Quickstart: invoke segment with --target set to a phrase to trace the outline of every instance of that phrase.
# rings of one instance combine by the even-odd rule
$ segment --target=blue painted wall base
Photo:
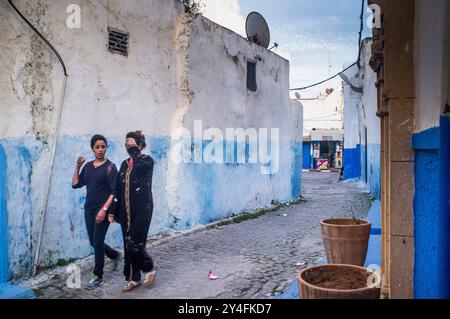
[[[370,192],[374,195],[376,199],[381,200],[381,168],[380,164],[381,156],[381,144],[367,144],[367,154],[368,158],[367,161],[367,165],[368,173],[367,171],[368,178],[368,182],[367,182]]]
[[[344,180],[361,177],[361,157],[360,159],[361,152],[361,148],[358,144],[356,148],[344,148],[343,153],[344,176]]]
[[[440,295],[440,297],[450,299],[450,276],[449,272],[450,266],[450,187],[450,171],[447,166],[450,162],[450,116],[441,116],[440,121],[440,125],[441,131],[439,143],[440,143],[440,160],[441,165],[440,170],[439,198],[440,202],[440,222],[438,231],[440,236],[438,251],[438,258],[439,262],[438,269],[438,288]]]
[[[413,147],[415,151],[415,187],[414,210],[414,294],[415,298],[450,298],[450,276],[448,270],[450,266],[450,245],[449,241],[450,215],[450,174],[448,167],[450,160],[450,118],[446,116],[441,116],[440,126],[431,128],[413,135]]]
[[[293,160],[291,166],[292,173],[291,178],[291,198],[296,199],[301,195],[301,182],[302,168],[302,164],[299,162],[302,161],[302,143],[298,142],[291,142],[291,151],[294,159]]]
[[[374,235],[380,235],[381,233],[381,201],[377,200],[372,203],[372,204],[369,212],[366,218],[368,220],[371,222],[371,234]]]
[[[35,296],[36,297],[34,293],[31,289],[20,286],[8,284],[0,284],[0,299],[35,299]]]
[[[9,279],[8,248],[8,223],[6,199],[7,199],[6,186],[6,173],[7,169],[6,162],[6,156],[2,146],[0,143],[0,299],[34,299],[35,295],[33,291],[27,288],[6,283]]]
[[[311,145],[311,142],[303,142],[303,148],[302,153],[303,161],[302,168],[305,169],[311,169],[312,167]]]
[[[381,199],[381,183],[380,162],[381,150],[380,144],[368,144],[367,146],[358,144],[355,148],[344,148],[343,154],[344,176],[344,180],[358,178],[367,183],[369,189],[376,199]]]
[[[7,282],[9,278],[9,269],[8,246],[8,226],[7,205],[6,174],[7,167],[6,164],[6,156],[3,148],[0,143],[0,284]]]

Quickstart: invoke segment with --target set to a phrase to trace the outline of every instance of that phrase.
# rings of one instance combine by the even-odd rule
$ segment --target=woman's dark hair
[[[105,145],[108,146],[108,144],[106,138],[104,136],[100,135],[96,134],[98,135],[94,135],[91,139],[91,148],[93,149],[94,147],[96,142],[99,141],[104,141]]]
[[[146,143],[144,134],[142,134],[142,131],[133,131],[135,132],[131,132],[127,133],[126,138],[131,138],[135,139],[136,143],[143,149],[145,148],[147,144]]]

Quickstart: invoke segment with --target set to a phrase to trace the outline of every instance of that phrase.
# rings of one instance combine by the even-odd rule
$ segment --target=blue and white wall
[[[344,82],[343,83],[344,109],[344,145],[343,156],[344,180],[362,177],[361,176],[361,145],[359,127],[360,127],[359,122],[360,118],[359,113],[359,93],[353,91],[350,85]],[[357,67],[355,66],[345,72],[353,77],[357,76]]]
[[[371,57],[371,45],[372,41],[369,39],[364,39],[362,49],[362,69],[359,71],[363,89],[363,93],[361,97],[361,110],[360,115],[364,120],[360,121],[360,130],[362,139],[361,148],[362,155],[367,154],[367,156],[361,156],[362,160],[362,167],[366,166],[363,160],[367,161],[367,172],[362,168],[362,178],[367,181],[370,192],[375,195],[377,199],[381,199],[381,168],[380,164],[381,154],[381,123],[380,119],[377,115],[377,89],[375,85],[377,78],[376,74],[369,65],[369,61]],[[364,125],[367,130],[367,144],[364,137]]]
[[[4,244],[8,242],[8,225],[6,201],[7,201],[6,180],[6,172],[7,168],[6,163],[6,155],[3,148],[0,143],[0,243],[3,243],[0,246],[0,284],[1,284],[7,281],[9,277],[9,267],[8,244]]]
[[[109,0],[107,9],[100,3],[84,0],[78,2],[82,9],[82,29],[68,29],[65,24],[67,16],[66,8],[70,1],[34,1],[16,0],[17,5],[59,51],[67,66],[69,75],[54,169],[50,171],[51,149],[55,141],[56,122],[63,82],[62,70],[56,58],[9,6],[6,1],[0,2],[0,69],[3,75],[0,80],[0,257],[8,255],[9,265],[4,267],[5,257],[0,260],[1,279],[20,276],[28,272],[33,262],[47,191],[48,175],[53,175],[45,221],[40,263],[46,265],[59,259],[78,258],[91,254],[84,223],[83,208],[85,190],[71,190],[71,177],[78,154],[92,160],[89,139],[95,133],[104,134],[109,140],[108,157],[118,165],[127,157],[123,145],[125,133],[142,128],[148,139],[148,151],[156,161],[153,184],[155,207],[150,234],[190,228],[234,213],[266,206],[273,201],[286,202],[299,197],[301,189],[302,144],[302,104],[289,101],[289,62],[275,54],[202,17],[193,19],[184,15],[180,2],[176,0],[127,1]],[[271,174],[261,174],[260,163],[191,164],[177,163],[170,159],[175,143],[171,135],[174,129],[183,127],[193,133],[196,120],[202,120],[203,129],[216,128],[223,132],[228,128],[279,128],[279,162],[273,161],[267,166],[280,168]],[[130,32],[129,57],[111,54],[106,50],[108,25]],[[257,55],[261,58],[257,63],[257,92],[246,90],[246,66],[248,58],[254,60]],[[120,226],[112,224],[106,241],[116,246],[121,246]],[[218,143],[236,145],[234,141],[223,138]],[[210,139],[204,141],[191,140],[194,145],[208,144]]]
[[[369,62],[371,55],[371,39],[368,38],[363,40],[362,44],[361,59],[361,69],[358,70],[357,66],[352,67],[346,73],[352,85],[362,89],[362,93],[352,90],[351,85],[343,81],[344,101],[344,179],[359,178],[367,183],[368,188],[379,200],[381,195],[380,152],[381,135],[380,124],[380,120],[377,116],[377,90],[375,86],[376,80],[376,74],[370,67]],[[366,138],[366,129],[367,131],[367,141]]]
[[[449,258],[450,246],[449,230],[450,224],[450,175],[448,167],[450,160],[450,114],[443,114],[445,105],[450,100],[449,77],[450,61],[449,57],[450,43],[448,36],[450,12],[450,4],[445,0],[428,1],[422,0],[416,0],[415,37],[414,41],[416,98],[415,103],[415,133],[413,137],[413,147],[415,151],[415,179],[414,224],[415,247],[414,260],[414,294],[416,298],[450,298]]]

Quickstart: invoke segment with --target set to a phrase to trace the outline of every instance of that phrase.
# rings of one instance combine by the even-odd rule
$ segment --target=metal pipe
[[[17,13],[32,29],[48,46],[54,53],[57,57],[59,61],[62,66],[64,73],[64,78],[61,97],[58,112],[56,127],[56,136],[54,144],[52,148],[51,157],[51,162],[50,173],[48,179],[46,199],[42,213],[41,221],[39,231],[36,252],[31,273],[34,276],[36,273],[39,261],[41,244],[42,244],[43,231],[48,204],[51,185],[52,181],[56,150],[59,139],[60,126],[66,91],[68,76],[67,70],[64,62],[62,58],[58,52],[46,38],[28,21],[12,2],[12,0],[8,0],[9,3]]]
[[[65,97],[68,76],[66,74],[64,77],[62,93],[59,111],[58,114],[57,123],[56,138],[52,149],[51,160],[51,164],[47,187],[46,199],[42,214],[40,226],[36,251],[32,273],[33,277],[36,274],[39,261],[41,244],[42,244],[43,231],[44,227],[46,214],[48,205],[51,187],[52,181],[54,164],[55,160],[56,150],[59,139],[60,123],[61,123],[62,113]]]

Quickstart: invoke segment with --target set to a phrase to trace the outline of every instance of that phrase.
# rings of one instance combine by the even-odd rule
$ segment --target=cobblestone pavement
[[[338,182],[339,175],[335,173],[304,172],[302,183],[304,201],[269,212],[258,218],[222,226],[171,239],[166,242],[151,248],[149,252],[157,263],[159,270],[155,284],[150,288],[139,287],[127,294],[121,293],[121,288],[125,284],[121,268],[112,274],[109,263],[105,268],[105,284],[93,291],[83,289],[68,289],[62,280],[39,288],[39,298],[222,298],[272,298],[289,284],[301,267],[297,267],[293,264],[298,261],[306,262],[304,267],[325,256],[320,231],[320,219],[336,216],[349,216],[353,205],[356,217],[366,216],[370,206],[369,196],[357,182]],[[209,280],[207,274],[210,269],[221,278],[217,280]],[[90,277],[90,272],[84,272],[82,278],[85,283]]]

